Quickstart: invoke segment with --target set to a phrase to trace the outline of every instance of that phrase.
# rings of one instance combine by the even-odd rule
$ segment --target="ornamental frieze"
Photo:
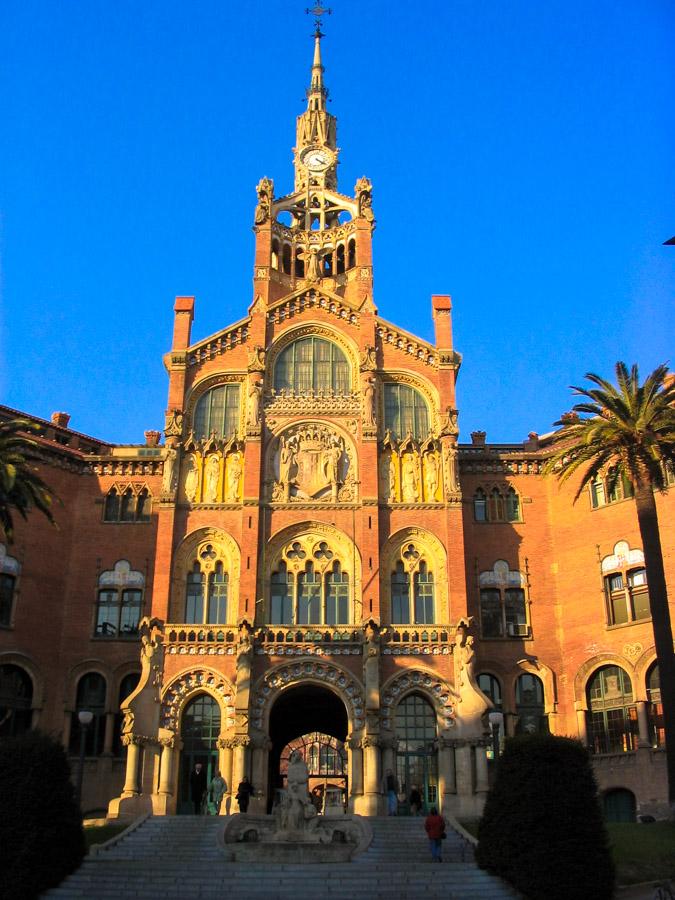
[[[279,391],[271,390],[264,393],[264,407],[266,416],[289,417],[299,415],[355,416],[360,414],[361,404],[361,398],[358,392],[340,393],[330,390],[305,391],[301,393],[295,393],[291,391]]]

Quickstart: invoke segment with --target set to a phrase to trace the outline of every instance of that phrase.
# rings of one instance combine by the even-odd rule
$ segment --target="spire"
[[[311,75],[311,81],[309,89],[307,90],[308,110],[320,110],[325,111],[328,91],[324,84],[323,79],[324,68],[322,64],[321,53],[321,40],[324,35],[321,30],[321,16],[325,14],[330,15],[333,11],[329,8],[323,8],[318,2],[313,8],[305,10],[307,14],[315,15],[314,54]]]

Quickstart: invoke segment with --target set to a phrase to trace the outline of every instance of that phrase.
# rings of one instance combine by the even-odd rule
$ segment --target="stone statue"
[[[426,497],[427,501],[435,501],[438,483],[438,462],[435,454],[429,452],[425,459],[425,481]]]
[[[209,457],[206,467],[206,482],[205,497],[206,501],[212,503],[217,501],[218,485],[220,469],[218,456],[214,454]]]
[[[327,480],[335,490],[339,482],[339,465],[342,454],[342,448],[336,443],[324,451],[322,462],[323,471]]]
[[[280,806],[279,820],[282,831],[289,832],[296,832],[306,830],[308,821],[317,815],[316,808],[310,797],[308,787],[309,775],[307,766],[302,756],[298,750],[294,750],[290,757],[287,775],[287,783],[286,794]]]
[[[419,498],[419,488],[415,462],[411,454],[407,454],[404,458],[402,472],[402,498],[404,502],[417,502]]]
[[[254,216],[254,221],[256,225],[261,225],[269,218],[271,206],[271,200],[273,193],[273,184],[271,180],[263,177],[257,186],[258,201]]]
[[[186,499],[191,503],[195,502],[197,495],[199,484],[199,473],[197,468],[195,456],[190,454],[187,461],[187,468],[184,487]]]
[[[456,447],[453,446],[448,449],[446,465],[447,473],[447,490],[451,492],[459,490],[459,485],[457,475],[457,454]]]
[[[249,426],[256,427],[260,425],[261,413],[260,415],[261,405],[262,383],[258,380],[252,380],[249,387],[248,398],[249,398],[248,419]]]
[[[389,482],[389,500],[396,500],[396,458],[393,452],[391,453],[389,459],[389,470],[388,474]]]
[[[167,495],[173,494],[176,488],[177,465],[178,459],[178,452],[174,446],[170,446],[166,447],[163,469],[162,492]]]
[[[309,256],[307,261],[306,280],[310,282],[315,282],[321,279],[322,276],[319,251],[317,247],[311,246]]]
[[[363,389],[364,403],[364,425],[372,427],[375,425],[375,380],[371,377],[365,380]]]
[[[241,459],[241,455],[237,452],[231,454],[228,460],[227,475],[227,492],[228,500],[235,502],[238,501],[240,493],[240,486],[243,470]]]
[[[291,442],[286,442],[282,435],[280,439],[279,466],[279,483],[286,487],[290,487],[291,474],[291,470],[294,463],[294,448]]]

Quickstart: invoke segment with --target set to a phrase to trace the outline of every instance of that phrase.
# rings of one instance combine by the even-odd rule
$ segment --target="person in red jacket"
[[[432,807],[428,816],[426,817],[424,825],[428,836],[432,858],[432,862],[442,862],[441,853],[441,842],[445,835],[445,821],[443,817],[438,814],[436,807]]]

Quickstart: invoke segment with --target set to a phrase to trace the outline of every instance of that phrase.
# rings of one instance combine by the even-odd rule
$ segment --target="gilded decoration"
[[[212,439],[197,442],[192,435],[186,442],[182,465],[182,499],[191,504],[205,504],[209,505],[228,504],[240,504],[243,499],[243,443],[233,438],[227,441]]]
[[[240,548],[232,536],[223,530],[206,526],[187,536],[176,550],[172,583],[172,597],[170,607],[170,621],[177,623],[183,622],[185,606],[185,593],[188,574],[194,571],[195,565],[207,577],[216,570],[217,565],[221,563],[224,571],[229,575],[229,589],[228,606],[229,616],[231,620],[238,609],[238,596],[240,572]]]
[[[448,598],[447,559],[446,551],[441,541],[429,531],[415,527],[408,527],[396,532],[387,541],[382,550],[381,557],[381,591],[383,618],[391,620],[391,577],[398,563],[402,561],[405,571],[409,573],[411,584],[419,570],[422,562],[426,563],[428,571],[434,577],[435,603],[435,622],[450,622]],[[427,630],[433,628],[431,624],[426,626]]]
[[[381,502],[409,504],[430,504],[443,502],[443,455],[438,441],[429,438],[421,444],[408,436],[399,445],[387,431],[379,457],[379,495]]]
[[[314,422],[291,425],[271,442],[268,476],[272,485],[272,501],[285,503],[300,502],[350,502],[356,499],[355,451],[350,442],[340,433],[325,423]]]
[[[435,709],[439,728],[443,730],[454,727],[455,723],[455,711],[454,707],[455,693],[452,687],[444,680],[439,678],[433,673],[422,670],[408,670],[397,675],[383,686],[381,697],[381,721],[383,728],[394,731],[396,706],[404,696],[412,692],[421,692],[431,701]]]
[[[327,662],[309,659],[283,664],[266,673],[257,684],[253,694],[253,701],[251,711],[251,725],[265,734],[270,711],[279,694],[285,689],[299,683],[305,684],[311,682],[321,684],[333,690],[343,702],[349,714],[351,732],[360,730],[365,725],[365,708],[363,688],[351,674]]]
[[[214,696],[221,708],[222,730],[233,727],[235,720],[234,697],[234,688],[226,678],[218,673],[204,668],[194,668],[177,675],[165,689],[163,693],[161,711],[161,727],[178,734],[180,730],[180,715],[187,701],[197,693],[203,692]]]

